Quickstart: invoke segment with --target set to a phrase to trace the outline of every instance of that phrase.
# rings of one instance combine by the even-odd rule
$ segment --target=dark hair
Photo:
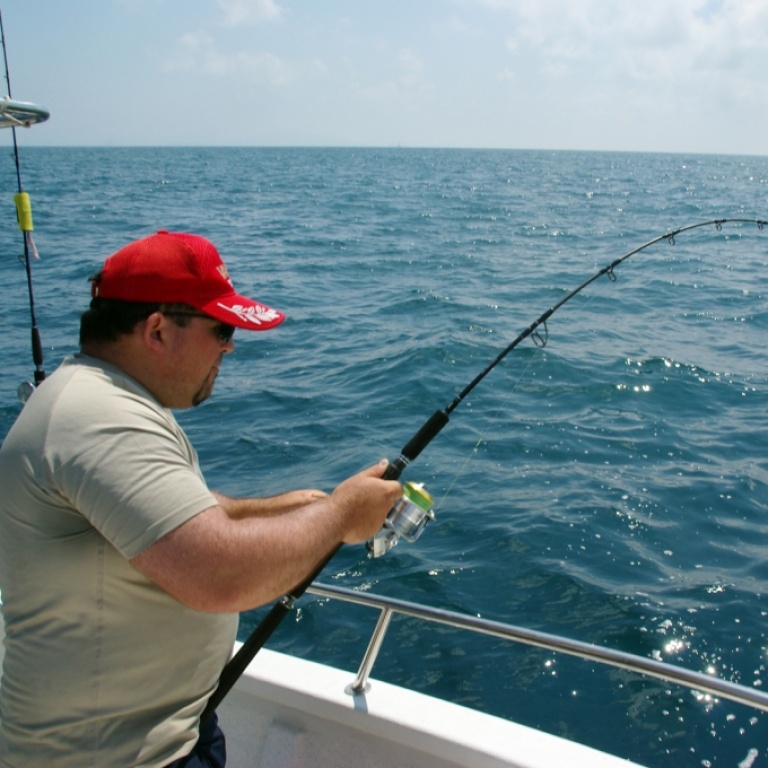
[[[186,312],[195,311],[193,307],[181,303],[136,302],[94,297],[90,303],[90,308],[81,316],[80,329],[80,345],[116,341],[120,336],[132,333],[137,323],[145,320],[153,313],[159,311],[170,314],[174,311]],[[173,322],[182,327],[186,325],[189,318],[182,315],[172,315]]]

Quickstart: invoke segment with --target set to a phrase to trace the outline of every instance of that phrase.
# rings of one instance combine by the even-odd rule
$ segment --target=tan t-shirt
[[[69,359],[35,391],[0,449],[0,580],[6,636],[0,709],[0,764],[13,767],[51,765],[61,768],[109,765],[159,767],[188,752],[197,737],[198,718],[231,651],[237,628],[237,615],[203,613],[183,606],[134,569],[128,560],[190,518],[217,503],[201,477],[196,453],[170,411],[160,406],[144,388],[112,366],[81,355]]]

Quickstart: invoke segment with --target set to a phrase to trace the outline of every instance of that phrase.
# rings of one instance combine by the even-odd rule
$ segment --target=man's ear
[[[153,351],[157,352],[161,352],[164,348],[167,337],[167,328],[170,321],[162,312],[153,312],[144,322],[141,331],[142,339],[147,347]]]

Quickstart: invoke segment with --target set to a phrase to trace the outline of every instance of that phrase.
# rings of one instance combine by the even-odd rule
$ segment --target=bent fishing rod
[[[33,225],[31,206],[29,195],[23,189],[19,149],[16,132],[16,127],[29,127],[34,124],[48,119],[49,113],[36,105],[12,100],[10,75],[5,36],[1,12],[0,15],[0,40],[2,44],[3,57],[8,96],[0,101],[0,127],[10,127],[12,132],[14,157],[18,192],[14,197],[18,224],[23,236],[23,255],[18,257],[25,267],[31,323],[31,334],[32,354],[34,365],[34,384],[25,381],[18,388],[19,399],[24,403],[37,386],[44,380],[46,375],[43,366],[43,355],[41,339],[36,317],[32,278],[31,256],[39,258],[32,235]]]
[[[451,414],[487,375],[524,340],[530,337],[538,347],[543,348],[548,342],[547,320],[559,309],[600,277],[607,276],[613,282],[617,281],[614,269],[631,257],[662,241],[674,244],[677,236],[685,232],[703,227],[714,226],[719,232],[724,224],[756,224],[760,231],[768,224],[766,220],[743,218],[722,218],[691,224],[667,232],[652,239],[611,262],[593,274],[538,317],[509,344],[442,409],[435,411],[419,429],[402,449],[398,457],[389,463],[383,479],[398,479],[409,464],[417,457],[448,423]],[[201,724],[212,714],[283,619],[342,546],[338,544],[318,565],[309,576],[276,603],[224,668],[218,685],[210,698],[201,718]],[[394,546],[400,536],[411,542],[416,539],[432,516],[428,495],[416,484],[406,483],[403,499],[393,507],[381,532],[367,543],[373,557],[383,554]]]

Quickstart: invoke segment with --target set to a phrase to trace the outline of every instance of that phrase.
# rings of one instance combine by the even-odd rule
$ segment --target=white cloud
[[[759,71],[750,64],[750,57],[768,55],[768,5],[760,0],[645,0],[641,3],[631,0],[581,0],[577,3],[567,0],[477,0],[479,4],[497,11],[504,11],[510,27],[506,45],[510,54],[532,56],[545,74],[562,74],[572,67],[599,63],[604,69],[595,72],[602,77],[628,75],[637,80],[676,79],[743,70]]]
[[[727,120],[710,121],[713,112],[753,109],[765,116],[768,62],[768,4],[762,0],[593,0],[476,0],[506,33],[506,60],[497,63],[497,82],[526,84],[526,95],[552,104],[568,102],[578,92],[582,106],[600,115],[604,125],[609,126],[617,110],[640,120],[661,110],[679,125],[682,114],[687,114],[689,135],[722,132]]]
[[[417,86],[423,82],[423,75],[424,65],[421,59],[417,56],[409,49],[403,49],[399,52],[397,60],[400,72],[400,81],[403,86],[408,88],[412,88]]]
[[[236,51],[229,53],[221,53],[217,48],[214,38],[206,32],[184,34],[180,39],[176,52],[166,66],[171,70],[189,70],[198,69],[208,74],[220,76],[235,76],[240,75],[273,86],[283,85],[294,79],[291,67],[278,57],[268,52],[253,53],[246,51]]]
[[[274,0],[218,0],[218,5],[224,12],[223,25],[228,26],[239,26],[247,24],[257,24],[262,22],[275,20],[281,16],[282,10]]]

